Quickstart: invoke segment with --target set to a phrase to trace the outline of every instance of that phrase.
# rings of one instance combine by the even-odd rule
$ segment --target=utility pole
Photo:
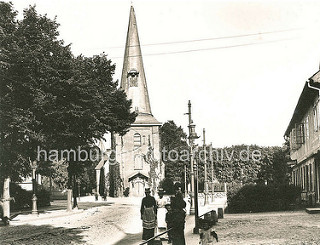
[[[188,104],[188,113],[186,113],[188,116],[189,121],[188,119],[189,125],[188,123],[189,133],[189,139],[191,166],[190,172],[191,178],[191,189],[190,193],[191,199],[191,203],[190,214],[194,214],[195,216],[195,226],[193,231],[194,235],[199,233],[198,218],[198,200],[197,179],[197,165],[195,161],[194,152],[194,140],[198,138],[199,138],[196,133],[195,130],[195,125],[192,120],[191,113],[191,103],[189,99]]]
[[[213,202],[214,194],[214,177],[215,179],[214,170],[214,164],[213,157],[211,154],[211,185],[212,193],[211,193],[212,195],[211,202]],[[210,151],[212,155],[212,143],[210,143]]]
[[[189,134],[188,138],[190,150],[190,166],[191,164],[190,171],[191,183],[189,193],[191,199],[190,214],[194,214],[194,202],[193,198],[194,194],[193,195],[194,187],[194,180],[193,163],[193,156],[192,145],[192,141],[190,135],[191,137],[191,129],[190,125],[192,124],[191,113],[191,103],[189,99],[188,104],[188,112],[184,114],[188,115],[188,128]]]
[[[194,182],[194,161],[193,146],[192,129],[191,124],[192,126],[191,108],[191,102],[189,99],[188,104],[188,113],[186,113],[188,116],[188,123],[189,135],[188,140],[189,138],[190,154],[190,161],[191,167],[190,172],[191,178],[190,193],[191,201],[190,214],[194,214],[195,213],[194,200],[194,193],[195,189]]]
[[[203,130],[203,144],[204,160],[204,179],[205,177],[204,184],[204,205],[208,204],[207,203],[208,188],[208,184],[207,167],[207,160],[206,156],[207,154],[205,140],[205,127]]]

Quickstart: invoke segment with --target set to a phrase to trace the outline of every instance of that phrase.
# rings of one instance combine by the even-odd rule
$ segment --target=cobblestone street
[[[69,213],[64,210],[55,210],[53,213],[41,214],[37,217],[30,214],[26,215],[20,215],[14,219],[8,227],[0,226],[0,244],[79,244],[102,245],[137,245],[141,240],[141,234],[142,230],[139,209],[141,198],[125,198],[113,199],[109,198],[107,203],[101,202],[92,202],[91,205],[79,203],[79,207],[89,208],[84,210],[79,209]],[[286,244],[295,245],[320,245],[320,214],[308,214],[304,211],[291,211],[289,212],[274,212],[239,214],[225,214],[224,218],[219,220],[217,224],[214,228],[219,237],[219,244],[224,245],[241,244],[245,245],[268,244],[282,245]],[[185,229],[186,243],[189,245],[194,245],[199,244],[199,235],[192,234],[192,230],[194,226],[194,216],[187,216]],[[97,205],[99,207],[91,207]]]

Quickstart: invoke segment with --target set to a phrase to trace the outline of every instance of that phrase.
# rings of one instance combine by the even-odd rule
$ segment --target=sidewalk
[[[91,208],[105,206],[109,206],[118,200],[111,200],[116,198],[110,198],[106,201],[97,201],[86,198],[82,200],[78,201],[78,208],[72,210],[68,212],[67,209],[67,200],[56,200],[52,202],[50,206],[42,207],[38,208],[38,214],[32,214],[32,209],[11,212],[11,216],[16,215],[10,222],[12,224],[18,225],[33,221],[47,219],[63,217],[81,213]]]
[[[199,234],[193,234],[193,230],[195,223],[195,219],[194,215],[190,215],[186,217],[185,230],[185,236],[186,244],[188,245],[192,245],[199,244],[200,237]]]
[[[193,215],[189,215],[186,217],[185,230],[185,236],[186,244],[188,245],[192,245],[199,244],[200,239],[200,235],[198,234],[193,234],[193,229],[195,225],[195,216]],[[213,205],[207,205],[205,206],[200,206],[199,209],[199,216],[201,216],[203,214],[212,210],[216,210],[217,208],[217,206]]]

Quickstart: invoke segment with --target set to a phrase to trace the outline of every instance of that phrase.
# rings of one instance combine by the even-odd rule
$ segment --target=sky
[[[21,19],[23,9],[34,3],[39,14],[46,14],[51,18],[57,17],[57,21],[60,25],[60,37],[67,44],[71,43],[72,50],[75,55],[93,56],[105,52],[116,65],[114,80],[120,80],[131,2],[135,10],[152,112],[156,119],[162,123],[172,120],[187,131],[188,117],[186,116],[188,100],[192,102],[192,116],[198,135],[202,136],[203,127],[206,131],[206,143],[211,143],[215,147],[229,146],[239,144],[256,144],[262,146],[281,146],[284,142],[283,136],[291,118],[304,84],[311,76],[319,70],[320,58],[320,1],[279,0],[275,1],[212,0],[202,1],[144,1],[70,0],[66,1],[54,0],[12,0]],[[202,144],[201,137],[197,143]]]

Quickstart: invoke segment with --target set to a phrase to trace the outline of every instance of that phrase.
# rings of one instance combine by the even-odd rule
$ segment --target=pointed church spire
[[[126,92],[128,99],[132,99],[132,110],[136,111],[140,115],[150,115],[152,116],[149,98],[147,86],[144,69],[142,55],[141,51],[137,25],[134,8],[131,5],[130,12],[129,23],[128,28],[124,58],[122,74],[121,81],[121,88]]]

